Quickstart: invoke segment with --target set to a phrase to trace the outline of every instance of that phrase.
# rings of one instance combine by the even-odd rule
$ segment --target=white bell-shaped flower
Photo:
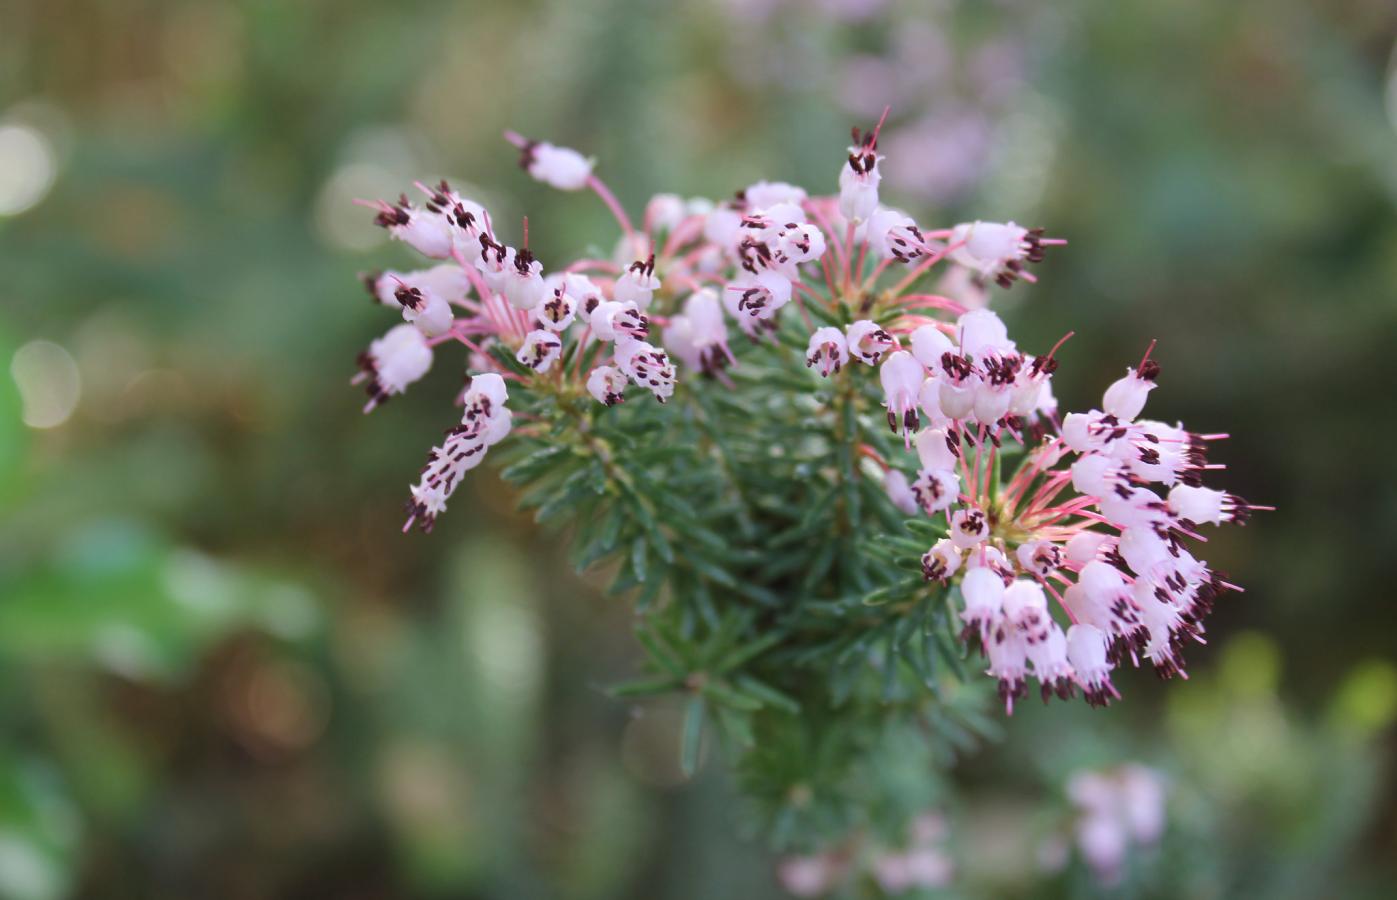
[[[889,355],[881,365],[879,371],[881,384],[884,391],[888,422],[895,434],[900,426],[910,441],[910,435],[918,429],[917,399],[920,388],[926,376],[925,370],[912,354],[906,351],[898,351]]]
[[[1015,556],[1020,566],[1026,571],[1040,578],[1045,578],[1064,564],[1064,551],[1060,545],[1045,539],[1036,539],[1021,544],[1015,551]]]
[[[1084,566],[1093,559],[1097,559],[1098,554],[1103,545],[1111,541],[1111,535],[1098,531],[1079,531],[1067,540],[1065,551],[1068,562],[1075,566]]]
[[[1005,354],[1014,352],[1015,344],[1008,336],[1007,327],[1000,317],[989,309],[978,309],[961,314],[956,323],[956,330],[959,337],[961,353],[979,362],[988,354]]]
[[[1174,547],[1154,530],[1148,527],[1127,527],[1121,533],[1116,544],[1116,550],[1134,573],[1143,574],[1168,561],[1173,558]]]
[[[496,373],[489,372],[472,375],[462,399],[463,410],[461,422],[466,436],[475,437],[483,435],[488,429],[490,424],[504,407],[508,397],[507,387],[503,377]]]
[[[648,261],[642,262],[638,261],[630,265],[616,281],[613,291],[613,298],[616,302],[633,304],[642,311],[647,310],[652,302],[654,293],[662,285],[654,273],[654,260],[652,256]]]
[[[1033,278],[1024,272],[1024,264],[1042,261],[1044,242],[1041,229],[1026,229],[1012,222],[998,223],[977,221],[973,223],[962,223],[953,229],[950,243],[953,248],[950,255],[952,261],[970,270],[983,279],[994,281],[1003,287],[1009,287],[1017,277]]]
[[[603,340],[614,341],[626,338],[641,339],[648,334],[649,322],[632,304],[613,301],[606,301],[597,306],[590,316],[590,322],[594,335]]]
[[[1112,667],[1108,660],[1107,634],[1092,624],[1079,623],[1070,627],[1067,632],[1067,645],[1068,659],[1074,671],[1078,684],[1082,687],[1088,703],[1094,706],[1104,706],[1119,696],[1109,677]]]
[[[569,148],[556,146],[546,142],[532,142],[523,149],[523,164],[532,177],[559,190],[572,191],[579,190],[587,186],[595,162]]]
[[[910,261],[925,255],[926,243],[914,220],[897,209],[879,208],[871,214],[862,227],[869,248],[877,259],[884,260]]]
[[[559,336],[551,330],[537,329],[528,333],[516,356],[518,362],[541,373],[547,372],[560,356],[562,347],[562,342]]]
[[[846,220],[857,222],[869,219],[879,206],[879,185],[882,177],[877,164],[881,158],[876,152],[876,148],[871,145],[851,147],[849,158],[841,169],[839,179],[839,210]]]
[[[769,320],[790,301],[792,292],[791,279],[777,272],[767,270],[741,280],[728,288],[738,296],[736,307],[739,314],[755,321]]]
[[[788,204],[799,207],[807,197],[807,192],[802,188],[783,182],[759,181],[747,187],[742,193],[742,197],[752,209],[761,210],[781,204]]]
[[[691,332],[691,341],[700,358],[701,367],[710,371],[734,360],[727,343],[727,328],[720,300],[713,290],[705,288],[691,294],[684,303],[684,315],[689,321]]]
[[[958,499],[960,488],[960,479],[955,471],[942,469],[922,469],[912,484],[912,493],[919,507],[928,515],[949,509]],[[968,545],[957,542],[958,547],[963,547]]]
[[[1005,587],[1002,601],[1004,614],[1011,622],[1017,623],[1030,612],[1042,612],[1047,610],[1047,597],[1042,587],[1037,581],[1018,577]]]
[[[962,560],[962,552],[948,539],[943,538],[937,541],[921,558],[923,576],[928,581],[947,581],[960,567]]]
[[[1091,451],[1110,452],[1117,442],[1127,437],[1129,430],[1108,414],[1097,410],[1086,413],[1070,413],[1063,418],[1062,437],[1069,448],[1076,452],[1083,453]]]
[[[553,332],[561,332],[567,329],[575,319],[577,312],[577,305],[575,300],[566,290],[565,284],[559,283],[538,309],[538,322]]]
[[[922,365],[933,371],[939,370],[942,364],[942,358],[947,352],[955,353],[955,347],[950,338],[937,326],[928,324],[919,327],[912,331],[910,337],[911,351]]]
[[[542,275],[542,264],[534,258],[529,250],[523,249],[514,252],[510,260],[511,264],[503,269],[500,278],[500,289],[510,304],[518,309],[529,310],[539,305],[549,294]]]
[[[838,328],[831,326],[822,326],[812,333],[807,349],[806,366],[815,368],[822,377],[828,377],[831,373],[840,371],[847,362],[849,356],[845,335]]]
[[[741,233],[743,216],[741,212],[728,205],[720,205],[709,212],[705,219],[703,232],[706,241],[721,247],[730,249],[735,246]]]
[[[1034,674],[1042,684],[1042,694],[1045,701],[1050,693],[1056,693],[1059,698],[1065,700],[1072,696],[1075,683],[1075,671],[1069,660],[1066,635],[1058,624],[1049,620],[1042,639],[1028,645],[1027,650]]]
[[[981,379],[973,388],[971,413],[975,421],[986,426],[993,426],[1006,416],[1009,410],[1011,394],[1007,387],[993,383],[988,379]]]
[[[929,469],[956,470],[959,460],[959,441],[942,428],[934,428],[921,431],[915,439],[915,445],[922,468]]]
[[[376,219],[376,223],[386,228],[393,239],[403,241],[423,255],[433,259],[446,259],[451,257],[455,244],[455,238],[452,224],[444,213],[423,208],[412,208],[404,196],[397,205],[384,208]]]
[[[925,420],[936,427],[947,428],[953,424],[953,420],[942,409],[940,401],[940,392],[941,382],[936,377],[927,377],[919,389],[918,400],[919,407]]]
[[[897,469],[888,469],[884,474],[884,487],[890,500],[897,509],[906,515],[911,516],[916,515],[919,509],[917,500],[905,475]]]
[[[454,319],[451,306],[445,298],[428,287],[415,287],[402,282],[395,293],[396,300],[401,304],[403,317],[405,321],[413,324],[426,337],[430,338],[440,336],[450,330]]]
[[[848,352],[858,361],[871,365],[879,364],[884,355],[898,346],[897,340],[880,326],[871,320],[858,320],[848,326],[846,331]]]
[[[1172,488],[1167,499],[1168,509],[1180,518],[1198,524],[1219,524],[1237,518],[1238,509],[1245,509],[1245,503],[1238,498],[1219,490],[1180,484]]]
[[[664,232],[671,232],[683,221],[687,214],[686,202],[678,194],[662,193],[651,197],[646,206],[644,220],[649,228]]]
[[[611,407],[624,401],[624,389],[628,383],[625,374],[615,367],[609,366],[600,366],[595,368],[589,373],[586,383],[587,390],[597,401]]]
[[[1081,494],[1100,497],[1109,493],[1120,480],[1119,465],[1110,457],[1095,453],[1086,453],[1081,455],[1071,468],[1072,486]]]
[[[704,368],[703,355],[694,342],[694,331],[692,323],[688,316],[682,314],[669,317],[668,321],[661,333],[661,342],[664,347],[683,367],[701,372]]]
[[[807,262],[818,260],[826,252],[827,246],[823,231],[817,226],[802,222],[789,222],[777,230],[773,255],[775,261],[795,277],[799,277],[794,267]]]
[[[1131,487],[1121,484],[1114,490],[1100,497],[1097,504],[1102,514],[1115,525],[1122,528],[1139,527],[1152,527],[1168,525],[1172,517],[1165,500],[1148,488],[1140,486]]]
[[[972,376],[959,384],[940,379],[936,379],[938,404],[944,415],[950,419],[957,421],[969,419],[975,409],[976,389],[980,380]]]
[[[1007,713],[1012,714],[1014,701],[1026,695],[1027,655],[1027,644],[1017,629],[1010,627],[995,627],[984,638],[984,645],[989,661],[987,673],[999,681],[999,696],[1004,701]]]
[[[979,567],[968,569],[961,583],[961,593],[965,603],[965,608],[960,614],[963,621],[978,628],[986,628],[1001,615],[1006,587],[1002,578],[989,567]],[[959,549],[952,543],[952,548],[956,550],[958,559]]]
[[[1024,242],[1028,234],[1027,230],[1013,223],[1000,223],[978,221],[971,223],[963,223],[954,227],[951,239],[953,243],[963,243],[962,247],[953,252],[953,259],[963,265],[987,273],[1011,260],[1022,258]]]
[[[676,374],[666,352],[640,340],[624,337],[616,342],[615,351],[616,364],[634,383],[651,391],[659,402],[664,403],[673,395],[676,382]]]
[[[968,549],[984,542],[989,534],[989,525],[985,511],[972,507],[959,509],[951,516],[949,537],[957,547]]]
[[[367,381],[367,392],[370,398],[363,411],[368,412],[390,397],[404,392],[407,386],[424,376],[431,366],[433,354],[421,332],[411,324],[402,324],[391,329],[381,337],[371,342],[368,350],[361,354],[359,361],[362,370],[355,382]]]
[[[1159,373],[1159,365],[1148,359],[1137,369],[1130,369],[1126,375],[1109,386],[1104,395],[1102,407],[1105,412],[1123,422],[1133,421],[1143,409],[1149,392],[1156,387],[1156,380]]]
[[[967,569],[976,568],[988,568],[997,574],[1007,583],[1013,580],[1015,574],[1006,556],[995,546],[991,544],[983,544],[976,547],[973,552],[968,555],[965,563]]]

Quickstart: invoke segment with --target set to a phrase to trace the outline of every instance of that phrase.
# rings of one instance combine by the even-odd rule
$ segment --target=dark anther
[[[399,286],[393,295],[403,307],[410,308],[416,311],[424,300],[420,289],[414,287],[410,287],[404,284]]]
[[[382,270],[373,270],[366,272],[360,273],[359,278],[372,298],[377,302],[377,293],[376,286],[383,273]]]

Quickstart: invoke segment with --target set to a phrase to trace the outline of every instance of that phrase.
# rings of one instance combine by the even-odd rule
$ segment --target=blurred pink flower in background
[[[1144,765],[1129,764],[1110,771],[1082,771],[1072,775],[1067,788],[1068,795],[1078,814],[1074,827],[1075,840],[1084,860],[1103,885],[1112,886],[1121,880],[1130,847],[1150,847],[1162,837],[1166,826],[1166,783],[1161,773]]]
[[[819,92],[836,98],[845,113],[872,119],[890,104],[894,113],[883,134],[883,145],[892,152],[887,174],[891,187],[933,203],[951,203],[977,189],[990,173],[995,158],[991,153],[1008,119],[1022,110],[1036,57],[1031,36],[1041,36],[1040,20],[1052,15],[1052,11],[1024,10],[1024,15],[1000,16],[988,31],[974,6],[955,2],[899,3],[888,0],[819,0],[813,3],[784,0],[724,0],[719,4],[725,14],[742,21],[750,40],[759,40],[763,50],[757,59],[743,40],[732,44],[732,71],[744,82]],[[781,22],[797,12],[806,19],[824,18],[834,39],[817,48],[788,38]],[[839,43],[857,23],[858,49]],[[962,27],[962,19],[975,19],[973,28]]]
[[[896,896],[917,889],[936,889],[951,884],[955,871],[954,861],[943,845],[949,834],[948,823],[938,811],[928,811],[915,818],[909,826],[906,846],[895,849],[872,844],[861,838],[817,854],[784,857],[777,865],[777,878],[784,890],[798,897],[817,897],[827,895],[867,872],[885,894]]]

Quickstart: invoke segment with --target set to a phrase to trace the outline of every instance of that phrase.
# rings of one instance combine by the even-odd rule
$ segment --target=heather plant
[[[566,532],[574,566],[610,572],[610,591],[632,605],[646,672],[613,690],[618,697],[678,694],[686,708],[681,765],[692,773],[709,746],[731,765],[755,823],[776,847],[847,861],[879,846],[871,871],[903,885],[930,869],[945,876],[926,818],[936,799],[930,772],[992,730],[990,684],[1008,713],[1029,694],[1106,706],[1119,696],[1111,673],[1147,662],[1164,678],[1184,673],[1183,649],[1201,639],[1212,604],[1235,587],[1194,554],[1203,527],[1244,520],[1256,506],[1203,484],[1210,444],[1223,438],[1140,417],[1162,371],[1150,348],[1105,391],[1098,409],[1062,414],[1051,387],[1062,346],[1021,349],[990,305],[994,294],[1034,280],[1033,266],[1066,242],[1008,221],[926,227],[881,199],[880,126],[854,133],[830,196],[775,182],[754,183],[723,202],[655,195],[636,226],[581,153],[508,133],[528,174],[562,191],[592,191],[612,212],[621,232],[612,254],[563,262],[530,246],[526,219],[517,231],[444,182],[393,202],[366,202],[389,234],[435,262],[430,268],[367,274],[369,293],[403,318],[359,358],[370,411],[410,387],[447,351],[462,354],[467,375],[448,429],[410,490],[405,528],[432,529],[468,472],[491,457],[540,523]]]

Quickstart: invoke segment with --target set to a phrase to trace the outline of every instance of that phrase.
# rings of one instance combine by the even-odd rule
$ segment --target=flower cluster
[[[952,882],[955,871],[954,864],[944,845],[948,832],[946,819],[937,812],[925,812],[915,818],[908,829],[907,845],[899,849],[867,845],[852,840],[841,846],[817,854],[785,857],[777,867],[777,876],[783,888],[796,897],[823,897],[867,871],[885,895],[896,896],[916,890],[931,890],[948,886]]]
[[[675,392],[678,367],[733,387],[726,370],[741,363],[728,342],[730,321],[755,344],[780,344],[783,310],[796,308],[808,369],[861,391],[872,383],[863,366],[876,369],[888,426],[916,467],[912,478],[865,440],[858,449],[882,469],[888,494],[905,513],[944,522],[944,535],[921,558],[924,578],[957,588],[965,641],[982,649],[1009,711],[1034,677],[1044,699],[1081,692],[1095,706],[1118,696],[1109,673],[1124,660],[1148,660],[1163,677],[1183,673],[1182,647],[1200,636],[1213,599],[1232,586],[1187,549],[1201,525],[1243,520],[1254,505],[1201,485],[1208,442],[1221,438],[1139,418],[1161,369],[1149,355],[1106,391],[1100,409],[1060,417],[1051,384],[1060,343],[1043,354],[1024,351],[985,302],[991,289],[1035,280],[1031,270],[1059,240],[1008,221],[926,227],[881,200],[880,124],[867,132],[857,129],[837,175],[838,194],[816,197],[789,183],[759,181],[722,203],[663,194],[651,198],[638,229],[580,153],[509,134],[529,175],[562,190],[590,189],[609,207],[623,232],[612,259],[578,259],[547,275],[528,245],[527,220],[519,247],[508,245],[483,207],[442,185],[421,188],[425,201],[373,204],[380,226],[439,265],[416,272],[384,272],[365,279],[376,300],[401,311],[404,321],[372,344],[360,360],[372,408],[426,374],[438,345],[453,340],[471,351],[462,422],[432,454],[411,496],[409,521],[430,528],[463,476],[511,429],[505,382],[518,382],[535,397],[589,396],[605,406],[619,404],[632,384],[666,402]],[[944,262],[949,271],[927,287],[933,268]],[[1016,457],[1018,470],[1001,480],[1001,466]],[[664,349],[650,342],[654,325]]]
[[[433,448],[418,484],[412,488],[408,524],[430,529],[465,472],[479,464],[487,449],[511,431],[505,381],[527,380],[501,365],[496,353],[504,350],[525,370],[556,385],[575,384],[606,405],[621,403],[628,384],[638,384],[664,403],[673,393],[676,373],[666,351],[646,341],[651,327],[646,313],[661,282],[655,277],[653,256],[625,264],[585,259],[548,275],[527,245],[527,220],[522,247],[506,244],[483,206],[454,192],[446,181],[434,187],[417,185],[426,198],[416,206],[404,195],[395,203],[373,202],[377,224],[427,258],[447,261],[421,270],[376,272],[363,277],[369,292],[381,304],[400,311],[405,323],[394,327],[362,353],[356,382],[365,384],[369,397],[366,413],[427,374],[439,345],[456,341],[470,350],[468,387],[458,400],[464,408],[460,425],[448,431],[442,446]],[[600,184],[591,176],[591,164],[574,151],[519,139],[523,167],[538,179],[564,190]],[[561,367],[565,346],[571,347],[574,372]]]
[[[918,392],[922,412],[936,425],[915,438],[922,469],[910,486],[899,472],[889,472],[888,489],[904,509],[945,514],[949,533],[922,557],[927,580],[947,582],[959,573],[964,639],[983,648],[1008,708],[1026,693],[1029,675],[1037,679],[1044,700],[1053,694],[1066,698],[1080,688],[1091,705],[1104,705],[1117,695],[1109,672],[1125,659],[1149,661],[1163,678],[1184,673],[1182,651],[1188,640],[1201,640],[1204,620],[1219,593],[1236,588],[1192,554],[1186,544],[1201,525],[1243,521],[1254,507],[1237,497],[1199,484],[1207,464],[1205,445],[1226,435],[1202,435],[1138,417],[1161,370],[1149,356],[1106,390],[1101,409],[1065,415],[1059,426],[1047,381],[1055,365],[1051,355],[1026,359],[1006,344],[994,314],[978,310],[960,318],[960,346],[943,352],[940,368],[931,367]],[[1021,442],[1033,429],[1040,432],[1015,474],[1002,486],[992,483],[1005,438]],[[889,410],[900,409],[911,384],[887,395]],[[1064,630],[1048,611],[1054,601],[1070,625]]]
[[[1108,887],[1117,884],[1122,876],[1128,851],[1131,846],[1147,847],[1156,844],[1164,834],[1166,823],[1166,784],[1160,772],[1140,764],[1129,764],[1110,771],[1083,771],[1073,774],[1067,786],[1067,793],[1077,813],[1072,834],[1084,860],[1101,883]]]

